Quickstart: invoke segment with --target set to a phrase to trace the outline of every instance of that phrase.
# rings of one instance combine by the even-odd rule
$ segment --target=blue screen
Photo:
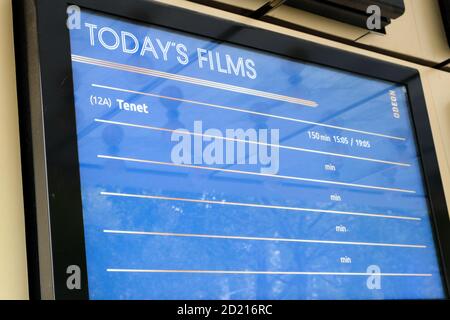
[[[91,299],[428,299],[445,297],[430,219],[429,207],[409,107],[408,93],[404,86],[338,70],[182,32],[82,10],[80,27],[70,30],[78,145],[89,290]]]

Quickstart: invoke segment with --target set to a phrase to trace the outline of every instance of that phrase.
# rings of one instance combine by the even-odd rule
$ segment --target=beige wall
[[[11,0],[0,0],[0,96],[3,102],[0,108],[0,218],[0,298],[27,298],[27,287],[23,211],[21,187],[17,109],[15,94],[14,64],[12,39]],[[417,68],[421,73],[439,161],[447,196],[447,203],[450,203],[450,74],[376,54],[280,27],[204,7],[182,0],[161,0],[167,3],[265,28],[278,32],[382,59]],[[363,42],[428,60],[438,62],[450,57],[450,51],[444,39],[436,0],[405,0],[408,12],[389,27],[387,36],[383,37],[372,35],[362,38]],[[366,32],[364,30],[293,9],[280,8],[271,13],[279,18],[294,21],[313,27],[338,34],[349,39],[355,39]],[[259,0],[219,0],[253,8],[265,1]]]
[[[18,121],[18,113],[16,95],[12,25],[11,0],[0,0],[0,120],[0,250],[0,299],[28,299],[25,242],[24,217],[23,211],[21,175]]]

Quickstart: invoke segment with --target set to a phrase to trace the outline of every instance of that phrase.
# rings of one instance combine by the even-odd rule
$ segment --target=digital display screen
[[[89,290],[90,299],[431,299],[445,297],[430,219],[428,203],[409,105],[408,93],[404,86],[270,53],[152,25],[82,10],[82,26],[70,31],[78,146]]]

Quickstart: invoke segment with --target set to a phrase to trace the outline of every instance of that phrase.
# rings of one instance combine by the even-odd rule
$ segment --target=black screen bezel
[[[69,31],[66,27],[67,7],[72,5],[141,22],[179,30],[296,59],[405,85],[408,91],[410,104],[429,202],[432,223],[447,297],[450,297],[450,225],[446,202],[420,77],[417,70],[337,49],[297,38],[169,5],[141,0],[15,0],[14,4],[14,24],[22,156],[30,291],[31,298],[80,299],[89,299],[81,197]],[[81,269],[81,290],[69,290],[66,285],[67,269],[71,265],[78,265]],[[46,183],[46,191],[38,190],[44,178]],[[47,224],[50,230],[43,228]],[[44,261],[43,256],[50,256]]]

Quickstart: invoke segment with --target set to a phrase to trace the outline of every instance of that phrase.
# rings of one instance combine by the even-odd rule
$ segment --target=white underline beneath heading
[[[280,101],[291,103],[308,107],[318,107],[317,102],[299,98],[249,88],[213,81],[187,76],[140,67],[129,65],[98,59],[76,55],[72,55],[72,61],[106,68],[129,72],[154,77],[202,86],[226,91],[249,95]]]

